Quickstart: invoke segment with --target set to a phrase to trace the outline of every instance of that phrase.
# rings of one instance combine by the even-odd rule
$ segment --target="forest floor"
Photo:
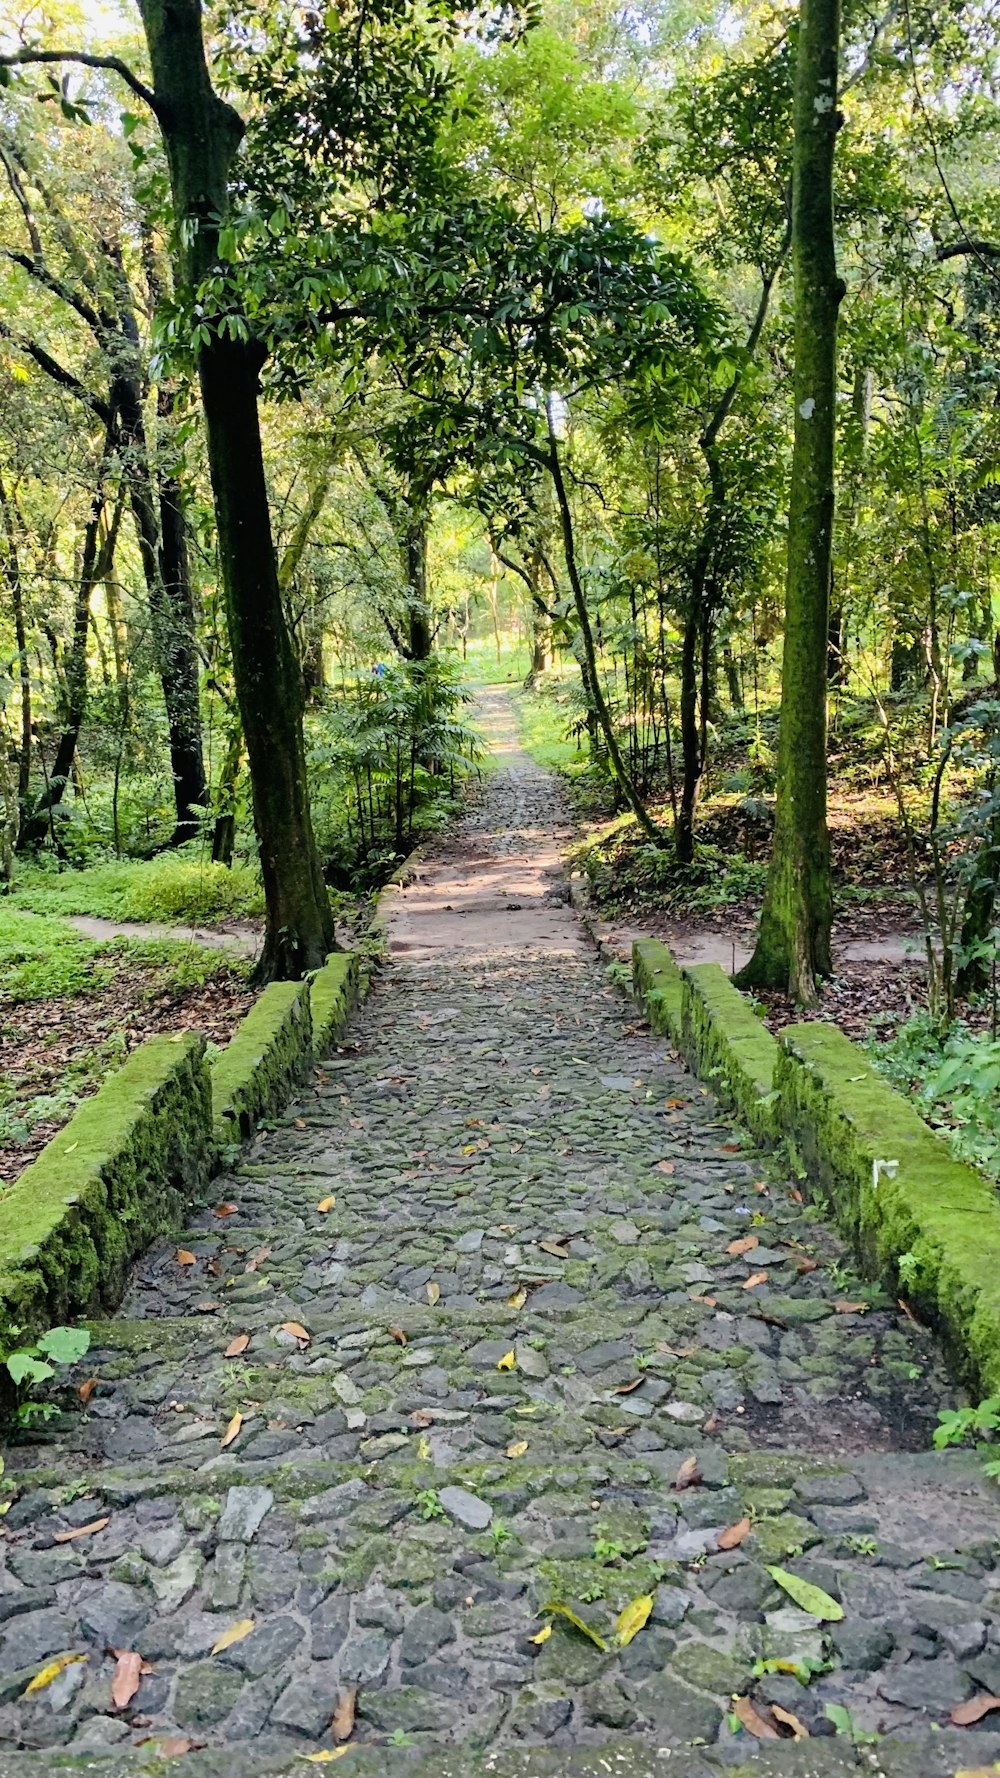
[[[403,1770],[468,1772],[467,1754],[489,1749],[492,1771],[524,1772],[527,1748],[598,1750],[588,1771],[654,1772],[673,1748],[677,1778],[785,1771],[755,1736],[823,1737],[824,1751],[794,1770],[941,1778],[1000,1756],[987,1705],[975,1727],[951,1728],[951,1711],[978,1693],[1000,1693],[997,1496],[973,1454],[928,1451],[936,1413],[955,1399],[932,1337],[856,1274],[842,1246],[776,1162],[763,1157],[643,1025],[599,961],[568,901],[559,855],[569,830],[557,783],[516,744],[507,693],[482,694],[496,759],[467,815],[432,847],[393,912],[387,962],[341,1044],[274,1130],[260,1133],[175,1242],[160,1244],[139,1264],[119,1316],[95,1329],[93,1349],[69,1380],[86,1400],[6,1454],[11,1505],[0,1541],[0,1771],[49,1772],[56,1746],[95,1759],[141,1744],[179,1754],[202,1745],[212,1778],[299,1772],[302,1756],[352,1751],[344,1770],[369,1778]],[[790,1571],[838,1601],[825,1622],[794,1604],[780,1577]],[[24,1690],[45,1662],[69,1651],[80,1657],[40,1690]],[[630,1628],[615,1640],[620,1613],[649,1597]],[[112,1704],[113,1674],[135,1679]],[[543,1753],[531,1770],[562,1771]]]

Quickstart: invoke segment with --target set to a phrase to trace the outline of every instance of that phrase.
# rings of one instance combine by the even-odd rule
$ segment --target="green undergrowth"
[[[586,837],[574,850],[573,863],[587,875],[596,904],[609,911],[659,907],[680,914],[699,915],[723,906],[757,900],[763,892],[767,870],[765,860],[753,860],[709,843],[699,844],[694,862],[688,866],[679,862],[672,845],[658,849],[641,835],[632,815],[620,816],[611,826]]]
[[[867,1047],[877,1070],[912,1100],[929,1123],[946,1133],[953,1153],[1000,1182],[1000,1042],[958,1020],[946,1034],[926,1012],[908,1019],[891,1039],[870,1038]]]
[[[579,716],[579,692],[575,681],[553,681],[541,693],[520,690],[512,700],[521,743],[536,763],[574,780],[579,780],[593,774],[585,740],[573,730]]]
[[[93,994],[111,986],[124,970],[140,970],[144,973],[143,994],[153,997],[204,985],[221,973],[249,974],[250,965],[232,956],[183,940],[117,938],[99,941],[85,937],[53,914],[28,911],[12,898],[0,901],[0,998],[8,1006],[56,999],[75,994]]]
[[[205,858],[200,851],[182,849],[144,861],[110,861],[78,869],[59,870],[51,866],[26,866],[19,872],[10,905],[41,915],[92,916],[118,921],[194,923],[207,926],[233,920],[253,920],[264,916],[264,899],[258,870],[249,863],[237,861],[230,870]]]

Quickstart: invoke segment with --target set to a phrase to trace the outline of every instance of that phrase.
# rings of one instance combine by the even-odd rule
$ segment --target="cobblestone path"
[[[507,705],[498,693],[486,705],[502,750],[476,808],[403,897],[392,930],[393,955],[344,1041],[278,1128],[260,1136],[176,1240],[146,1258],[118,1318],[101,1326],[79,1376],[100,1379],[86,1406],[7,1458],[22,1487],[0,1535],[0,1778],[23,1772],[290,1774],[350,1733],[343,1773],[488,1771],[507,1774],[780,1772],[813,1778],[859,1770],[913,1778],[985,1766],[1000,1750],[988,1726],[934,1731],[963,1698],[1000,1689],[997,1511],[972,1459],[927,1453],[936,1408],[952,1398],[932,1340],[858,1279],[832,1233],[647,1031],[582,939],[557,872],[559,810],[552,782],[509,746]],[[760,1743],[726,1719],[734,1693],[798,1718],[809,1740]],[[844,1607],[837,1623],[808,1617],[772,1579],[770,1564],[817,1583]],[[124,1708],[111,1703],[117,1650],[136,1651],[148,1668]],[[651,1595],[652,1615],[627,1647],[613,1642],[620,1611]],[[24,1687],[54,1655],[83,1655],[35,1694]],[[829,1664],[807,1687],[760,1661]],[[827,1706],[844,1706],[873,1743],[836,1733]],[[605,1647],[544,1606],[574,1611]]]

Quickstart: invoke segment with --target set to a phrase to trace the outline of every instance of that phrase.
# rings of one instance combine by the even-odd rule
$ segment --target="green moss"
[[[348,951],[330,954],[324,967],[312,978],[310,995],[312,1014],[314,1046],[317,1054],[322,1055],[341,1033],[357,996],[358,964],[355,954]]]
[[[301,1079],[312,1057],[312,1025],[309,982],[272,982],[260,996],[212,1067],[213,1122],[217,1144],[223,1146],[247,1139],[262,1116],[274,1115],[283,1107],[294,1085]]]
[[[783,1126],[813,1186],[829,1198],[840,1226],[854,1243],[865,1270],[895,1295],[902,1287],[919,1314],[938,1328],[961,1375],[984,1396],[1000,1390],[1000,1210],[993,1185],[973,1169],[954,1159],[913,1108],[872,1069],[862,1052],[836,1029],[825,1025],[801,1025],[786,1031],[776,1073]],[[898,1271],[902,1254],[914,1256],[904,1287]]]
[[[776,1040],[755,1015],[749,1001],[735,988],[718,964],[699,964],[683,970],[682,1022],[684,1052],[699,1076],[711,1081],[722,1100],[736,1107],[758,1140],[774,1142],[777,1124],[774,1095],[774,1071],[778,1050]]]
[[[192,1190],[207,1177],[210,1148],[210,1085],[202,1038],[187,1033],[154,1038],[138,1048],[21,1175],[0,1205],[0,1341],[9,1343],[16,1325],[21,1338],[119,1300],[129,1263],[149,1242],[174,1226]]]
[[[635,940],[632,951],[633,986],[636,998],[655,1032],[667,1034],[678,1046],[682,1041],[682,975],[668,948],[657,940]]]

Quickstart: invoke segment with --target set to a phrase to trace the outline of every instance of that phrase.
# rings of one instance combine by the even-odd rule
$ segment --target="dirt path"
[[[87,915],[69,917],[68,923],[82,934],[98,942],[119,938],[166,940],[177,943],[190,943],[244,957],[255,958],[261,949],[262,937],[260,932],[251,927],[235,925],[224,931],[175,923],[118,921]]]
[[[647,1032],[605,974],[566,903],[557,855],[562,816],[553,782],[517,750],[502,693],[483,699],[498,755],[478,803],[399,899],[387,965],[341,1047],[276,1131],[262,1136],[175,1241],[150,1254],[78,1374],[100,1379],[89,1403],[7,1457],[21,1490],[0,1532],[0,1777],[61,1771],[52,1750],[63,1747],[105,1778],[152,1770],[156,1745],[206,1745],[165,1769],[204,1778],[290,1776],[354,1725],[344,1775],[523,1778],[739,1774],[940,1778],[1000,1756],[1000,1735],[941,1727],[961,1698],[1000,1690],[1000,1619],[994,1575],[1000,1514],[973,1458],[927,1453],[936,1408],[952,1398],[932,1341],[858,1280],[833,1236]],[[809,1733],[809,1746],[762,1744],[727,1720],[733,1697],[786,1709]],[[822,1622],[796,1608],[768,1570],[777,1563],[841,1601],[841,1620]],[[137,1651],[151,1668],[125,1707],[112,1707],[113,1649]],[[652,1600],[648,1621],[625,1647],[614,1644],[618,1615],[635,1599]],[[29,1678],[60,1652],[87,1656],[26,1697]],[[855,1747],[825,1712],[831,1704],[880,1741]],[[811,1686],[765,1661],[818,1663]]]

